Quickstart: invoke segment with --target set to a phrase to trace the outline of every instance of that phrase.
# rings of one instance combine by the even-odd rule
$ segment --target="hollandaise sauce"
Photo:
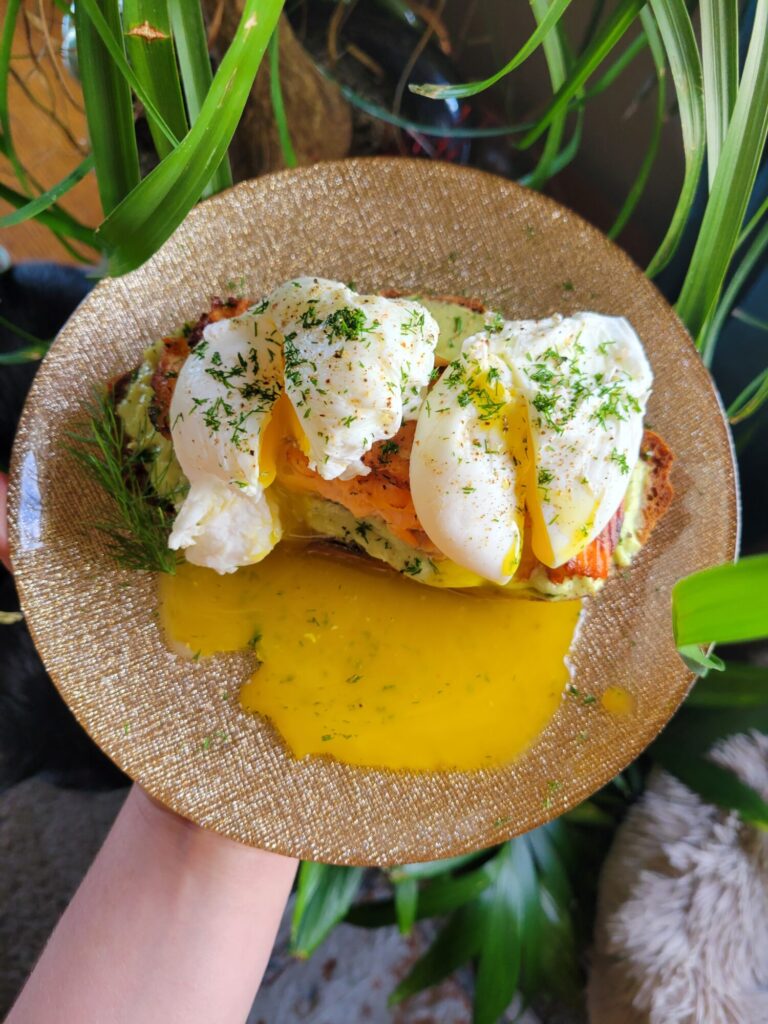
[[[472,770],[508,763],[530,746],[556,712],[568,679],[566,659],[580,612],[579,601],[549,603],[523,600],[492,592],[436,590],[410,580],[389,569],[321,543],[282,542],[264,561],[226,576],[188,564],[160,581],[162,617],[170,642],[201,658],[219,652],[253,648],[259,666],[239,694],[242,708],[270,720],[294,756],[327,755],[350,764],[404,770]]]

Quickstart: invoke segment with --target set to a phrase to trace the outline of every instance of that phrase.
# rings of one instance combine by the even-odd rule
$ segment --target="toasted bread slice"
[[[371,473],[349,480],[325,480],[309,468],[307,459],[294,442],[286,438],[281,444],[279,486],[304,501],[313,526],[339,542],[357,547],[400,570],[430,583],[432,575],[440,575],[441,564],[449,565],[421,527],[410,493],[409,464],[415,422],[404,423],[392,440],[376,443],[363,459]],[[641,461],[636,472],[642,475],[642,489],[629,511],[623,502],[602,532],[577,557],[554,569],[541,565],[530,550],[525,554],[512,586],[549,598],[580,596],[599,588],[617,566],[628,564],[635,552],[646,543],[656,525],[668,509],[674,493],[670,478],[674,454],[655,431],[645,430],[641,446]],[[171,457],[169,411],[179,369],[201,338],[206,324],[244,313],[250,304],[247,299],[213,299],[211,309],[181,333],[161,339],[145,374],[151,390],[148,428]],[[429,296],[430,301],[462,307],[480,316],[488,310],[482,300],[451,295]],[[126,394],[126,381],[114,390],[116,402]],[[403,297],[403,292],[391,289],[381,293],[386,297]],[[447,359],[435,359],[438,366],[447,365]]]

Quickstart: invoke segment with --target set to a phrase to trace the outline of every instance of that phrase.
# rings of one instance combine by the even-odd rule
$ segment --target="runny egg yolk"
[[[226,576],[184,563],[176,575],[160,578],[162,622],[172,644],[198,656],[252,648],[261,664],[239,693],[242,707],[271,721],[294,756],[328,755],[347,763],[399,770],[473,770],[509,763],[535,741],[558,708],[569,676],[565,661],[581,609],[578,601],[549,603],[521,600],[491,592],[461,592],[424,587],[360,557],[343,555],[325,545],[284,541],[263,561]]]
[[[277,472],[279,450],[286,438],[293,439],[306,456],[309,452],[309,444],[294,408],[287,395],[283,393],[275,402],[271,415],[263,431],[259,456],[259,483],[266,488],[274,482]]]

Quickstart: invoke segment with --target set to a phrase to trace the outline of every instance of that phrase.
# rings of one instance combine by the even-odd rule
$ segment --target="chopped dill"
[[[382,445],[380,449],[380,456],[379,460],[381,464],[388,464],[391,460],[392,456],[399,452],[399,444],[392,440],[387,440]]]
[[[142,453],[132,452],[127,448],[123,425],[111,397],[105,393],[96,397],[77,433],[72,433],[69,450],[88,475],[110,498],[110,506],[101,517],[87,524],[105,537],[110,555],[123,568],[136,571],[175,573],[181,555],[169,548],[167,543],[174,515],[170,502],[160,500],[153,491],[143,464]]]

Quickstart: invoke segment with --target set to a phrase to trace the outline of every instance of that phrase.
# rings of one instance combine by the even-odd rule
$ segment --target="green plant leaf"
[[[37,222],[46,227],[59,237],[69,237],[75,239],[95,248],[99,247],[94,230],[84,225],[54,203],[48,208],[37,213],[35,218]],[[18,192],[0,182],[0,198],[19,210],[31,201],[29,196]]]
[[[45,356],[51,343],[43,342],[28,345],[11,352],[0,352],[0,366],[16,365],[20,365],[41,360]]]
[[[493,75],[481,81],[455,85],[413,84],[409,86],[411,92],[433,99],[461,98],[473,96],[489,88],[519,66],[538,49],[552,28],[560,19],[572,0],[553,0],[548,11],[535,30],[511,60],[502,68]]]
[[[0,217],[0,227],[10,227],[36,217],[56,203],[58,199],[76,185],[88,173],[93,169],[93,156],[89,155],[68,175],[45,192],[16,209],[13,213]]]
[[[676,307],[679,314],[701,347],[705,343],[704,328],[718,300],[738,240],[768,133],[768,0],[757,0],[752,33],[733,111],[695,247]]]
[[[476,955],[479,950],[485,925],[485,908],[475,901],[457,911],[442,930],[426,954],[418,960],[411,970],[390,995],[389,1004],[393,1005],[414,994],[437,983],[450,975],[456,969]]]
[[[532,859],[526,841],[513,840],[503,846],[497,856],[498,870],[495,880],[479,901],[486,912],[478,958],[473,1008],[473,1024],[495,1024],[511,1001],[517,989],[521,965],[526,912],[531,888],[535,891],[536,882]]]
[[[98,189],[104,213],[108,214],[139,182],[139,166],[130,87],[116,67],[85,8],[81,3],[76,3],[75,10],[78,61],[92,152],[95,164]],[[121,27],[117,0],[100,0],[104,17],[113,31],[119,34]]]
[[[279,21],[269,42],[270,80],[270,97],[284,163],[286,167],[291,168],[296,167],[298,163],[292,142],[284,105],[281,84],[279,64]]]
[[[657,24],[667,55],[679,106],[685,165],[683,181],[677,203],[665,236],[646,270],[649,276],[655,276],[671,259],[679,244],[693,205],[705,154],[705,125],[702,72],[699,53],[690,17],[685,5],[678,0],[650,0],[650,7]]]
[[[768,320],[759,318],[752,315],[742,309],[732,309],[732,314],[733,318],[751,327],[753,327],[764,332],[768,332]]]
[[[721,671],[725,668],[725,664],[718,656],[698,645],[685,645],[678,647],[678,653],[690,671],[700,676],[705,676],[710,670]]]
[[[646,148],[639,171],[613,224],[607,233],[609,238],[614,239],[620,235],[633,213],[645,189],[658,152],[666,109],[666,64],[662,42],[652,15],[647,7],[641,10],[640,15],[645,31],[645,36],[651,52],[655,69],[657,86],[656,91],[657,95],[654,121],[650,140]]]
[[[737,811],[743,819],[763,829],[768,829],[768,805],[756,791],[742,781],[731,771],[716,764],[704,756],[688,756],[670,747],[664,746],[655,753],[662,766],[705,800],[723,808]]]
[[[428,879],[446,875],[455,870],[466,866],[481,857],[486,856],[486,851],[482,850],[438,860],[422,862],[399,866],[391,869],[389,873],[392,879],[396,881],[403,878]]]
[[[700,7],[701,17],[702,61],[709,183],[712,187],[736,97],[738,84],[738,9],[737,0],[701,0]]]
[[[621,0],[615,10],[598,31],[589,45],[576,61],[567,79],[554,96],[534,126],[525,134],[520,142],[520,148],[528,148],[547,130],[550,125],[568,106],[573,96],[579,92],[587,81],[627,31],[644,5],[645,0]]]
[[[15,324],[0,314],[0,325],[28,343],[27,345],[10,352],[0,352],[0,365],[17,365],[40,360],[47,353],[52,341],[41,339]]]
[[[768,667],[729,662],[724,671],[716,675],[708,676],[698,681],[685,701],[684,709],[708,709],[768,707]]]
[[[291,932],[291,951],[296,957],[307,958],[320,945],[335,926],[345,916],[358,892],[363,876],[362,869],[308,862],[304,862],[300,865],[296,901]]]
[[[718,340],[727,316],[736,302],[746,282],[768,248],[768,222],[766,222],[752,240],[733,271],[727,286],[712,315],[702,330],[701,337],[702,358],[706,366],[711,366]]]
[[[213,78],[201,5],[184,0],[167,0],[170,19],[190,124],[194,124],[202,108]],[[210,180],[202,191],[203,198],[232,186],[233,181],[228,158],[225,154]]]
[[[9,72],[12,55],[12,48],[16,25],[22,0],[7,0],[0,39],[0,142],[2,142],[2,152],[9,161],[22,188],[29,194],[30,187],[26,172],[16,152],[12,135],[8,97]]]
[[[401,934],[409,935],[416,919],[416,913],[418,901],[418,881],[414,878],[406,877],[394,883],[395,900],[394,898],[398,928]]]
[[[171,135],[172,142],[150,111],[146,112],[148,124],[157,153],[161,159],[172,151],[176,144],[187,132],[188,126],[166,0],[123,0],[123,30],[128,58],[145,95],[151,100]]]
[[[541,156],[532,172],[526,176],[526,186],[536,189],[541,188],[550,176],[552,165],[560,149],[565,130],[568,113],[567,109],[560,112],[550,126]],[[565,40],[561,22],[557,21],[542,41],[542,48],[545,56],[552,88],[555,92],[561,87],[567,77],[567,58]],[[538,26],[543,22],[550,8],[550,0],[530,0],[532,10]]]
[[[648,42],[644,29],[634,39],[629,42],[623,52],[608,67],[596,81],[584,93],[585,99],[591,99],[596,97],[608,90],[616,80],[646,47]],[[643,11],[648,9],[643,7]]]
[[[194,204],[223,158],[241,115],[263,55],[282,8],[282,0],[246,0],[241,19],[232,41],[220,64],[199,116],[180,145],[153,170],[109,216],[99,230],[110,251],[109,269],[112,274],[123,274],[139,266],[153,254],[181,222]]]
[[[768,211],[768,195],[766,197],[741,231],[737,241],[737,248],[739,248],[754,230]]]
[[[673,628],[677,648],[720,642],[726,643],[750,640],[768,636],[768,555],[757,555],[701,571],[678,581],[673,588],[672,598]]]
[[[538,828],[527,834],[527,839],[529,843],[536,866],[541,875],[543,882],[558,903],[567,906],[572,896],[570,883],[554,839],[555,834],[562,831],[563,825],[560,819],[556,820]]]
[[[734,425],[743,421],[756,413],[768,399],[768,367],[767,367],[750,382],[728,408],[728,414],[729,422]],[[768,323],[763,329],[768,330]]]
[[[446,914],[450,913],[479,896],[491,883],[495,875],[495,860],[491,859],[478,869],[456,877],[447,875],[437,878],[419,890],[416,912],[416,919]],[[396,923],[397,917],[394,901],[384,900],[359,904],[351,908],[346,918],[349,923],[363,927],[378,927]]]
[[[50,346],[51,340],[42,339],[4,317],[0,314],[0,325],[13,333],[22,340],[27,341],[30,345],[39,347],[46,346]]]
[[[764,704],[700,707],[686,701],[678,715],[674,717],[650,748],[651,755],[658,761],[661,756],[658,751],[671,749],[670,758],[679,752],[681,756],[705,755],[715,743],[728,737],[754,729],[760,732],[768,732],[768,709]],[[696,683],[694,690],[708,682],[710,677]],[[718,680],[726,678],[725,674],[713,677]]]
[[[119,18],[117,25],[113,25],[103,14],[99,5],[109,6],[109,0],[77,0],[77,5],[83,9],[117,70],[131,87],[158,131],[164,135],[172,148],[178,145],[178,139],[156,105],[150,91],[146,89],[143,82],[128,62],[123,41],[122,24]],[[78,64],[82,78],[83,69]]]

